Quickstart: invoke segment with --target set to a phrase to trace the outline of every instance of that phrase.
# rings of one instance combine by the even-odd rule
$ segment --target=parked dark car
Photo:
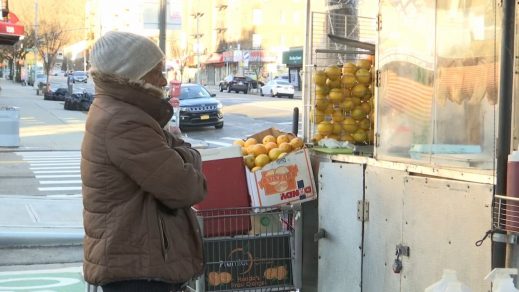
[[[221,81],[219,85],[220,92],[224,92],[222,91],[226,90],[229,92],[235,91],[236,93],[241,92],[248,93],[250,86],[250,84],[246,77],[236,77],[236,76],[231,79],[227,78]]]
[[[95,94],[84,91],[82,92],[75,92],[70,96],[66,96],[65,99],[64,108],[65,110],[69,110],[88,111],[95,97]]]
[[[249,82],[250,88],[254,89],[258,89],[257,88],[265,85],[265,83],[261,81],[258,81],[252,78],[253,77],[246,76],[247,81]]]
[[[222,109],[222,103],[215,98],[216,94],[211,94],[206,88],[198,84],[181,84],[181,96],[179,97],[180,107],[180,128],[184,129],[187,127],[198,127],[213,126],[217,129],[221,129],[224,125],[224,121]],[[175,115],[173,115],[170,125],[175,123]]]

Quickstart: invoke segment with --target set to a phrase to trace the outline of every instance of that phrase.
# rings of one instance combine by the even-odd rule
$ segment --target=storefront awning
[[[9,21],[0,21],[0,45],[14,45],[20,38],[20,37],[24,35],[24,25],[17,24],[18,18],[13,14],[9,13]]]
[[[216,64],[223,63],[224,61],[223,55],[222,55],[218,53],[212,53],[208,55],[206,60],[202,63],[209,64]]]

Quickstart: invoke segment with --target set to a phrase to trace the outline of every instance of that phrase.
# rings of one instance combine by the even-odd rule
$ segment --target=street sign
[[[244,67],[248,67],[250,58],[250,52],[248,51],[243,51],[243,63]]]

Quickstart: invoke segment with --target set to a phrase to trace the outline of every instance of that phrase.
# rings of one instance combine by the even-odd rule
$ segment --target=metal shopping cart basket
[[[294,211],[292,207],[274,208],[245,208],[220,209],[196,211],[204,234],[203,242],[206,261],[205,274],[188,285],[188,291],[295,291],[294,284],[294,244]]]

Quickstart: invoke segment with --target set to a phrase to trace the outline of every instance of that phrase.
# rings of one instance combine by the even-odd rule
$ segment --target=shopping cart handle
[[[324,229],[320,228],[317,233],[314,234],[314,241],[316,242],[321,239],[326,237],[326,231]]]

